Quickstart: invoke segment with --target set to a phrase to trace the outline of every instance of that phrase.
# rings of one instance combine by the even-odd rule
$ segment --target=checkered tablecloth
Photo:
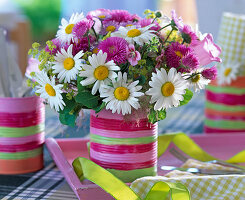
[[[12,199],[20,200],[21,199],[31,199],[29,200],[40,199],[65,200],[77,199],[75,195],[65,180],[61,172],[57,169],[46,148],[44,150],[45,168],[39,172],[20,175],[0,175],[0,198],[5,200]],[[159,123],[159,133],[182,131],[186,133],[199,133],[203,132],[204,110],[204,93],[195,94],[195,95],[189,104],[178,108],[169,110],[167,118]],[[89,131],[89,114],[85,112],[85,117],[81,122],[81,126],[77,128],[71,128],[60,125],[57,115],[54,112],[47,108],[46,115],[46,136],[49,137],[61,138],[76,137],[88,137]]]

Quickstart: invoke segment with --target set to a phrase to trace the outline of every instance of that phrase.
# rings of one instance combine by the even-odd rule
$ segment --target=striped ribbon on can
[[[45,113],[45,108],[42,102],[42,99],[36,96],[31,97],[21,98],[0,98],[0,174],[16,174],[27,173],[39,170],[43,167],[43,146],[45,139],[44,131]]]
[[[157,167],[157,143],[158,125],[149,123],[147,118],[142,118],[138,120],[129,120],[125,121],[123,115],[117,114],[112,114],[111,111],[104,110],[96,114],[92,109],[90,116],[90,159],[99,165],[103,167],[125,182],[131,182],[139,177],[156,175]]]
[[[242,76],[231,82],[231,84],[227,85],[219,85],[214,81],[209,85],[207,86],[206,91],[206,95],[205,118],[205,124],[204,129],[206,133],[222,133],[241,132],[245,132],[245,76]]]

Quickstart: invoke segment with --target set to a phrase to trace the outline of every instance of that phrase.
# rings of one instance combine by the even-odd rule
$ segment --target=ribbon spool
[[[218,36],[218,44],[222,47],[222,52],[221,57],[223,62],[217,66],[220,68],[224,67],[226,65],[232,68],[232,64],[229,65],[229,63],[233,63],[233,64],[240,63],[239,72],[238,72],[236,80],[233,80],[230,84],[226,84],[218,85],[216,81],[212,81],[206,88],[206,95],[205,118],[204,132],[209,133],[222,133],[241,132],[245,132],[245,64],[245,44],[244,46],[245,38],[245,15],[240,15],[229,13],[224,13],[222,19],[220,28]],[[218,74],[218,76],[222,76],[222,74]]]
[[[97,114],[92,109],[90,116],[90,133],[91,131],[90,140],[90,159],[97,164],[106,169],[125,182],[131,182],[139,177],[148,176],[155,176],[157,171],[157,143],[158,125],[149,123],[147,118],[141,118],[137,121],[134,119],[125,121],[123,115],[116,114],[112,114],[111,111],[105,110],[102,111]]]
[[[43,168],[43,146],[45,138],[44,132],[45,112],[45,108],[42,102],[41,98],[35,96],[31,97],[21,98],[0,98],[0,174],[19,174],[32,172]]]

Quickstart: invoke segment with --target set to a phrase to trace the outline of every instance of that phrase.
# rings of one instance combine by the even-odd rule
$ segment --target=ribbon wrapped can
[[[224,62],[218,65],[218,79],[207,86],[206,94],[205,123],[205,133],[220,133],[241,132],[245,132],[245,44],[244,46],[245,38],[245,15],[241,15],[230,13],[224,13],[222,19],[218,37],[218,42],[222,49],[221,57]]]
[[[157,139],[158,127],[157,123],[153,124],[149,123],[147,118],[143,117],[137,120],[131,116],[129,120],[125,120],[124,116],[120,114],[114,114],[110,111],[104,110],[97,114],[91,109],[90,128],[91,135],[90,138],[90,159],[99,165],[106,169],[125,182],[131,182],[140,177],[147,176],[154,176],[157,172]]]
[[[0,98],[0,174],[16,174],[27,173],[39,170],[43,167],[43,145],[45,140],[44,129],[45,113],[45,109],[41,98],[34,96],[33,97],[19,98]]]

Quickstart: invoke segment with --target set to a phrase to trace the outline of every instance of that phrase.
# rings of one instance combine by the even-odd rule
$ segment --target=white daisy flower
[[[61,22],[61,26],[60,24],[59,29],[56,36],[61,42],[66,43],[66,42],[70,43],[71,39],[73,42],[77,42],[77,40],[74,36],[72,32],[73,28],[77,22],[81,21],[84,17],[83,13],[73,13],[71,17],[68,22],[66,19],[62,18]]]
[[[231,80],[236,80],[238,73],[239,67],[242,65],[239,63],[229,63],[225,65],[221,65],[218,69],[217,67],[218,71],[218,84],[220,85],[225,84],[229,84],[233,81]]]
[[[212,80],[206,79],[199,73],[205,69],[202,68],[200,68],[191,73],[185,74],[185,76],[188,76],[192,78],[188,78],[185,80],[187,80],[189,85],[189,89],[194,88],[192,89],[196,92],[200,92],[199,91],[206,88],[204,87],[209,84],[211,81]]]
[[[88,77],[80,83],[84,86],[89,85],[94,83],[92,90],[93,95],[100,89],[101,85],[106,84],[108,84],[113,78],[117,77],[117,74],[113,71],[117,71],[121,68],[115,64],[113,60],[106,62],[107,57],[107,53],[104,53],[100,50],[98,54],[93,54],[93,55],[88,57],[88,58],[90,65],[84,64],[82,64],[83,69],[84,70],[80,72],[80,76],[83,77]]]
[[[108,110],[112,110],[112,114],[113,113],[117,112],[118,114],[122,113],[123,115],[127,114],[131,114],[131,107],[132,107],[137,110],[139,107],[140,109],[140,105],[138,102],[138,98],[136,98],[144,95],[144,93],[138,91],[141,90],[142,86],[136,85],[140,82],[138,80],[131,83],[127,83],[127,73],[121,74],[123,73],[119,72],[118,75],[117,79],[113,79],[112,82],[112,86],[107,85],[103,85],[101,88],[100,93],[100,97],[104,98],[106,98],[102,100],[106,103],[106,109]]]
[[[64,80],[65,83],[70,83],[71,80],[76,80],[77,75],[82,66],[82,61],[84,60],[80,58],[84,55],[83,51],[78,52],[74,57],[72,54],[73,43],[68,48],[66,52],[64,48],[61,49],[61,52],[58,51],[55,57],[55,61],[53,66],[52,67],[53,71],[54,69],[53,73],[58,73],[58,77],[60,82]]]
[[[53,76],[50,80],[46,73],[43,71],[40,72],[35,74],[35,79],[38,83],[39,85],[36,86],[36,93],[39,93],[41,98],[47,100],[51,108],[54,108],[57,112],[64,109],[65,104],[61,95],[62,92],[61,89],[64,86],[60,84],[56,85],[55,84],[55,77]]]
[[[135,42],[140,45],[142,45],[145,43],[147,43],[152,40],[153,37],[157,37],[156,36],[154,33],[157,31],[151,30],[148,29],[155,25],[153,24],[150,25],[142,28],[136,28],[136,26],[135,25],[126,27],[120,26],[118,30],[118,31],[111,33],[111,36],[114,37],[121,37],[123,38],[131,44],[135,44],[133,43]]]
[[[150,82],[148,83],[151,87],[146,93],[146,94],[151,96],[151,100],[150,103],[155,103],[154,108],[154,110],[158,110],[170,108],[174,106],[175,107],[179,106],[181,101],[184,99],[182,94],[185,94],[185,89],[189,87],[188,86],[187,81],[183,78],[182,77],[180,71],[178,74],[175,68],[171,68],[168,73],[168,75],[165,69],[161,68],[161,70],[157,69],[157,73],[152,73],[152,77]]]

